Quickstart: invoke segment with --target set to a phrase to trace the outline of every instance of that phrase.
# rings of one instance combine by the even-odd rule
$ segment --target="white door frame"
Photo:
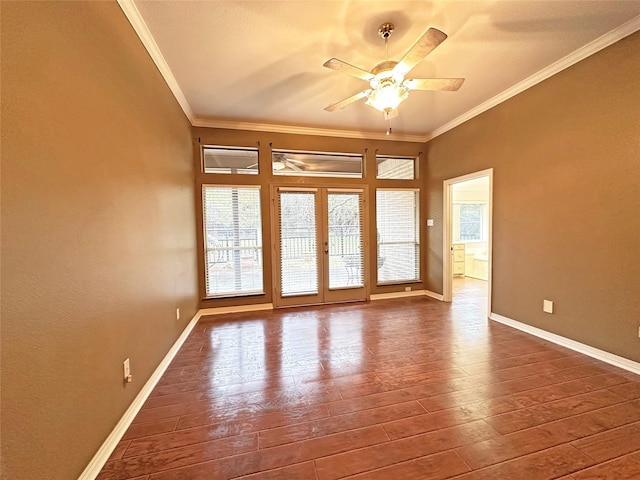
[[[307,185],[271,184],[271,213],[273,221],[271,230],[272,246],[272,269],[273,293],[272,302],[275,308],[310,305],[362,301],[369,299],[369,269],[367,259],[369,258],[367,242],[363,240],[368,236],[367,186],[328,186],[320,184]],[[281,291],[281,261],[279,248],[280,242],[279,232],[280,226],[279,196],[281,192],[302,192],[314,194],[316,205],[316,231],[318,278],[318,289],[317,293],[294,295],[283,297]],[[328,196],[334,193],[356,193],[360,195],[362,248],[362,275],[363,285],[329,288],[329,258],[328,235],[329,219],[327,207]]]
[[[492,264],[492,233],[493,201],[493,168],[488,169],[453,178],[443,181],[443,217],[444,221],[443,232],[443,301],[448,302],[452,301],[452,224],[452,186],[455,184],[484,177],[489,177],[489,193],[488,216],[489,229],[488,234],[488,289],[487,316],[491,311]]]

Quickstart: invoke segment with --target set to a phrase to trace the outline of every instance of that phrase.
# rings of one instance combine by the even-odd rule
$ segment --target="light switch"
[[[552,314],[553,312],[553,301],[549,300],[543,300],[543,311],[547,313]]]
[[[427,222],[427,226],[434,226],[434,220],[432,219],[428,219]]]

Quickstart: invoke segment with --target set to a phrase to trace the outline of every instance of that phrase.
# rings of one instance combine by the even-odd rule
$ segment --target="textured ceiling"
[[[360,101],[342,111],[327,113],[324,107],[367,88],[367,82],[321,67],[328,58],[335,57],[368,70],[384,59],[384,43],[377,34],[378,25],[389,20],[396,28],[389,42],[389,58],[399,60],[429,26],[445,31],[449,37],[409,73],[406,78],[433,77],[465,77],[466,81],[458,92],[436,92],[414,91],[399,108],[399,115],[391,124],[395,137],[428,137],[468,116],[496,96],[507,97],[522,82],[604,35],[620,37],[640,28],[640,1],[450,1],[173,1],[119,0],[125,11],[138,8],[143,29],[147,28],[175,79],[174,91],[181,91],[189,107],[185,107],[194,124],[246,128],[253,124],[259,129],[290,127],[293,132],[301,127],[375,136],[385,132],[387,125],[382,114]]]

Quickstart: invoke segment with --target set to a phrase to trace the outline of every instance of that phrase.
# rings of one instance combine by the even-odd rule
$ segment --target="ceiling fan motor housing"
[[[379,36],[383,38],[384,39],[388,39],[391,35],[394,29],[394,25],[391,23],[384,23],[379,27],[378,32]]]

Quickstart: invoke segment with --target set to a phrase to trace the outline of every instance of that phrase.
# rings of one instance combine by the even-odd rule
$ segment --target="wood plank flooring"
[[[299,479],[332,480],[346,477],[356,479],[504,479],[541,480],[640,479],[640,377],[486,319],[485,282],[457,279],[453,304],[446,304],[424,297],[231,315],[203,319],[189,337],[99,475],[98,480]]]

